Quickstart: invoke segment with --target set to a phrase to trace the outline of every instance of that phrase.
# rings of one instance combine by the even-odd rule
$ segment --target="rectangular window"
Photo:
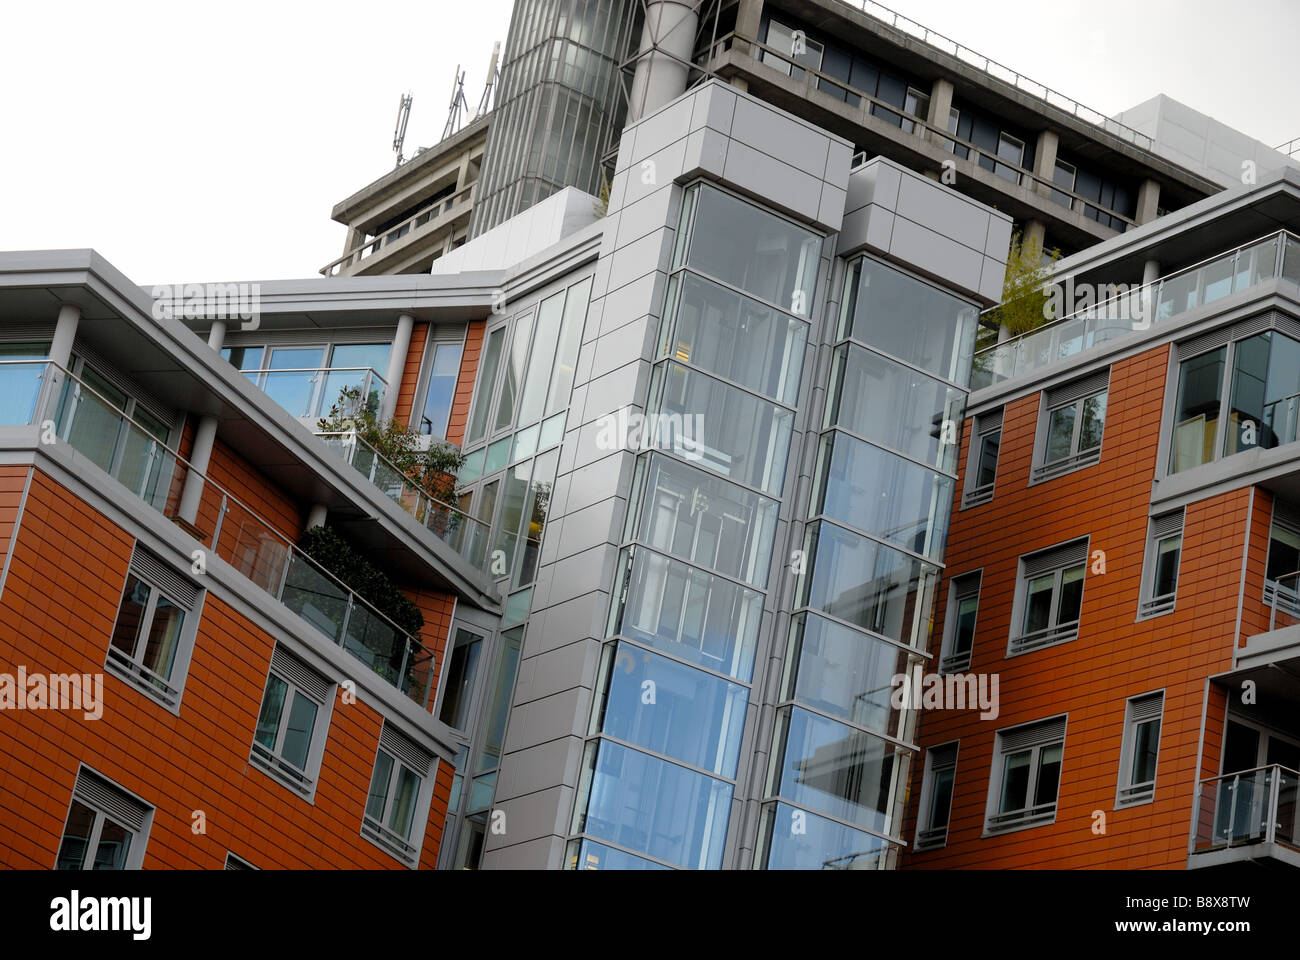
[[[1097,463],[1100,458],[1107,404],[1109,373],[1108,369],[1044,393],[1036,460],[1032,478],[1035,482],[1047,480]]]
[[[1222,347],[1186,360],[1180,364],[1174,418],[1170,471],[1174,473],[1207,463],[1214,459],[1226,360],[1227,347]]]
[[[1002,427],[1003,411],[997,410],[975,418],[967,468],[963,507],[967,508],[989,502],[994,493]]]
[[[1180,560],[1184,518],[1184,510],[1180,510],[1154,517],[1150,522],[1144,569],[1143,599],[1138,611],[1141,617],[1154,616],[1172,611],[1174,607]]]
[[[947,124],[947,131],[955,136],[960,136],[959,129],[961,118],[961,111],[956,108],[950,108]],[[964,159],[969,159],[969,148],[964,144],[960,144],[952,140],[944,140],[944,147],[951,153]]]
[[[1285,502],[1275,499],[1271,524],[1264,592],[1264,601],[1271,604],[1276,596],[1277,607],[1287,611],[1294,616],[1300,615],[1300,511]]]
[[[196,634],[201,590],[151,551],[137,543],[132,556],[107,655],[106,669],[171,709],[178,707]]]
[[[382,729],[361,829],[362,835],[391,853],[408,866],[417,867],[423,829],[418,829],[427,818],[429,799],[424,788],[433,767],[433,758],[429,753],[385,722]]]
[[[271,667],[255,730],[251,762],[300,794],[308,797],[313,792],[323,750],[329,710],[332,705],[332,685],[323,676],[277,645],[272,655]]]
[[[940,664],[940,672],[945,674],[965,671],[970,665],[974,639],[982,574],[977,572],[951,578],[945,628],[943,654]]]
[[[1120,772],[1115,806],[1120,807],[1151,801],[1154,796],[1158,754],[1164,698],[1163,691],[1131,698],[1127,701],[1120,764]]]
[[[229,851],[228,850],[224,866],[224,870],[228,871],[249,870],[256,870],[260,869]]]
[[[908,87],[905,95],[904,110],[910,117],[919,119],[923,121],[927,118],[931,96],[912,87]],[[902,129],[909,133],[915,132],[916,128],[915,121],[906,117],[902,117]]]
[[[464,345],[461,341],[448,342],[437,342],[433,345],[429,363],[429,373],[419,425],[419,433],[439,439],[445,439],[460,370]]]
[[[1013,622],[1013,632],[1008,651],[1008,656],[1075,639],[1078,631],[1089,541],[1083,539],[1023,557],[1021,561]]]
[[[958,748],[958,742],[927,749],[920,805],[918,813],[918,826],[915,844],[917,850],[935,849],[946,844],[951,808]]]
[[[446,678],[438,718],[453,729],[464,730],[468,728],[470,708],[473,701],[473,692],[483,645],[483,637],[466,629],[458,628],[446,666]]]
[[[59,870],[119,870],[140,869],[154,808],[84,766],[79,769],[55,865]]]
[[[485,347],[482,352],[478,380],[474,390],[474,402],[466,437],[466,444],[473,444],[484,436],[489,422],[497,377],[500,366],[507,330],[506,326],[501,326],[488,333]]]
[[[1062,160],[1056,159],[1053,175],[1053,182],[1069,193],[1053,189],[1049,195],[1053,201],[1065,207],[1073,209],[1074,203],[1073,193],[1075,188],[1077,170],[1075,166]]]
[[[999,135],[997,151],[997,156],[1007,163],[999,162],[994,165],[994,172],[1005,179],[1017,184],[1021,183],[1025,146],[1023,141],[1002,131]]]
[[[985,826],[986,834],[1054,822],[1062,766],[1066,718],[1062,717],[1012,728],[997,732]]]

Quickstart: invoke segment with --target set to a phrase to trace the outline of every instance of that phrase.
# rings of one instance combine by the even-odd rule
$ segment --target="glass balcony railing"
[[[448,545],[477,569],[483,569],[487,560],[490,529],[488,525],[429,495],[367,442],[354,434],[336,433],[317,433],[323,442],[331,449],[338,453],[377,488],[412,516],[424,527]]]
[[[1283,766],[1275,764],[1207,779],[1199,784],[1194,808],[1195,832],[1192,853],[1196,854],[1251,844],[1277,843],[1300,851],[1297,812],[1297,802],[1300,774]]]
[[[24,423],[52,421],[57,438],[97,465],[144,502],[184,528],[214,554],[423,707],[428,703],[434,671],[432,652],[300,550],[236,497],[195,469],[159,438],[90,386],[48,360],[37,363],[0,364],[0,412],[9,420],[22,420],[30,404]],[[181,494],[191,471],[204,482],[194,521],[180,517]],[[56,389],[49,385],[49,372],[60,371],[62,384]]]
[[[1277,577],[1276,580],[1265,581],[1265,598],[1270,609],[1269,632],[1300,624],[1300,571]]]
[[[1028,373],[1191,310],[1280,277],[1300,285],[1300,238],[1286,231],[1281,231],[1140,287],[1136,287],[1009,340],[986,347],[976,352],[971,382],[972,391],[987,387]]]
[[[328,415],[331,406],[338,401],[344,389],[357,389],[365,404],[373,412],[377,412],[382,405],[388,386],[384,378],[371,368],[335,368],[263,369],[241,370],[243,374],[279,405],[297,419],[318,418]]]

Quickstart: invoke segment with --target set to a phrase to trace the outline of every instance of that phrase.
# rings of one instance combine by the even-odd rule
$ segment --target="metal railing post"
[[[1280,782],[1282,778],[1281,769],[1278,765],[1270,769],[1269,775],[1271,780],[1268,804],[1266,812],[1267,820],[1267,827],[1265,837],[1266,842],[1273,843],[1277,825],[1276,820],[1280,788]]]

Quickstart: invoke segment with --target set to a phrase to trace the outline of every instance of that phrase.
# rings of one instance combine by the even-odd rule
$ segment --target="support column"
[[[387,383],[380,406],[379,419],[381,423],[392,419],[395,412],[398,394],[410,344],[414,321],[414,317],[404,313],[399,316],[385,376]]]
[[[1135,220],[1137,224],[1141,225],[1156,219],[1158,214],[1160,191],[1160,183],[1149,178],[1144,180],[1140,186],[1137,199]]]
[[[62,304],[57,319],[49,355],[53,362],[43,384],[36,409],[37,422],[41,419],[52,401],[59,393],[66,378],[80,317],[80,308],[73,304]]]
[[[1059,136],[1054,130],[1044,129],[1039,134],[1035,151],[1035,159],[1033,171],[1035,175],[1050,183],[1054,181],[1055,164],[1057,158],[1059,143]],[[1042,183],[1035,183],[1034,188],[1036,192],[1043,196],[1051,198],[1051,189]]]
[[[305,529],[311,529],[324,526],[327,518],[328,508],[322,504],[313,504],[309,512],[305,526]]]
[[[734,49],[745,54],[752,54],[752,48],[749,41],[756,41],[760,30],[763,5],[763,0],[740,0],[736,18]]]
[[[1027,220],[1024,225],[1021,237],[1021,252],[1028,250],[1032,243],[1036,245],[1040,253],[1045,249],[1045,224],[1038,220]]]
[[[181,520],[191,525],[196,521],[204,486],[204,476],[208,469],[217,429],[217,419],[209,415],[204,415],[199,418],[189,459],[189,467],[182,491],[178,513]]]
[[[214,320],[210,329],[208,337],[208,346],[215,352],[219,352],[223,349],[225,336],[227,331],[227,323],[223,320]]]
[[[942,77],[938,77],[933,82],[926,120],[929,125],[942,131],[948,129],[948,122],[952,106],[954,87],[950,81]],[[948,149],[948,141],[939,134],[930,131],[929,140],[944,149]]]

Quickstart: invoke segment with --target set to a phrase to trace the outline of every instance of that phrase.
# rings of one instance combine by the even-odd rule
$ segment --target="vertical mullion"
[[[282,706],[282,710],[278,725],[275,745],[273,751],[276,758],[280,760],[284,740],[287,733],[287,727],[292,710],[293,699],[297,692],[295,686],[282,678],[279,679],[286,684],[286,694]]]

